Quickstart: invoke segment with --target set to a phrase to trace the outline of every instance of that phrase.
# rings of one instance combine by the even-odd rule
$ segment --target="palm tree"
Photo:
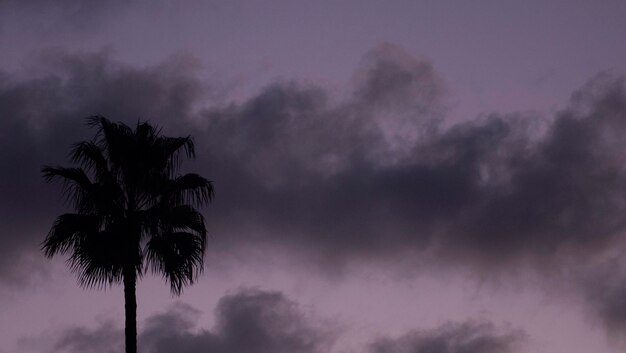
[[[197,209],[213,200],[213,188],[211,182],[197,174],[177,175],[180,155],[183,151],[188,159],[195,156],[192,137],[166,137],[147,122],[138,122],[135,130],[122,123],[113,123],[101,116],[88,118],[88,125],[97,129],[94,139],[75,144],[71,152],[72,160],[78,167],[45,166],[42,171],[46,181],[61,180],[67,201],[75,208],[75,213],[62,214],[55,221],[42,245],[43,250],[48,258],[58,254],[69,254],[68,265],[78,276],[79,284],[84,287],[104,287],[123,282],[125,303],[125,344],[127,353],[137,353],[136,307],[136,283],[149,268],[169,282],[173,294],[179,296],[184,286],[193,284],[202,271],[206,237],[204,219]]]

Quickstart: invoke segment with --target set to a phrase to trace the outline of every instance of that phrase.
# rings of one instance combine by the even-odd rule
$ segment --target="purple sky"
[[[183,166],[215,181],[216,199],[205,211],[211,236],[203,278],[175,299],[160,278],[148,275],[138,286],[139,347],[141,352],[380,353],[579,353],[624,351],[626,335],[626,151],[626,3],[620,0],[563,1],[228,1],[111,1],[107,3],[70,0],[56,2],[0,0],[0,232],[0,352],[118,352],[123,342],[123,292],[118,285],[104,291],[80,289],[61,258],[48,261],[38,249],[56,215],[65,211],[58,186],[45,184],[38,170],[45,164],[66,164],[70,144],[93,136],[81,119],[94,113],[131,124],[141,117],[161,126],[168,135],[194,135],[198,158]]]

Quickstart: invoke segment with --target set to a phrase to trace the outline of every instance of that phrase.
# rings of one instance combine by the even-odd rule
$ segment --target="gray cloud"
[[[467,265],[483,274],[531,267],[549,276],[572,272],[570,265],[575,263],[578,271],[596,267],[596,260],[609,250],[624,247],[625,176],[623,153],[626,117],[626,88],[624,78],[601,74],[574,93],[567,107],[548,120],[519,115],[493,115],[444,128],[437,125],[436,115],[413,115],[416,140],[397,148],[357,98],[333,105],[319,88],[295,84],[273,86],[244,104],[208,111],[204,116],[208,124],[206,136],[216,180],[229,180],[220,191],[216,209],[209,215],[218,233],[235,234],[235,246],[274,244],[287,245],[300,259],[306,258],[332,273],[337,273],[345,262],[414,258],[414,266],[426,264],[441,266]],[[592,291],[585,285],[583,291],[593,312],[609,329],[623,331],[626,316],[622,307],[623,280],[603,275],[590,288],[605,288]],[[566,280],[578,281],[578,274],[568,274]]]
[[[622,338],[626,337],[626,268],[622,259],[618,256],[603,262],[598,265],[582,271],[577,275],[577,284],[580,288],[583,295],[583,301],[585,305],[587,316],[604,327],[609,336],[614,337]]]
[[[245,289],[222,298],[215,309],[216,323],[214,328],[210,330],[198,327],[197,322],[200,312],[185,304],[178,304],[163,313],[152,316],[146,319],[144,330],[139,334],[138,345],[140,352],[149,353],[173,352],[190,353],[229,353],[248,352],[271,353],[287,353],[296,352],[309,353],[328,352],[333,343],[335,336],[328,328],[324,328],[306,315],[297,303],[292,302],[279,292],[270,292],[251,289]],[[123,330],[107,322],[93,329],[75,328],[64,331],[52,345],[52,351],[65,353],[121,351],[123,343]]]
[[[50,352],[65,352],[72,353],[76,352],[95,353],[110,353],[123,351],[124,334],[122,329],[117,328],[112,322],[106,322],[93,329],[80,327],[69,329],[61,335]]]
[[[306,315],[300,306],[279,292],[271,292],[252,289],[245,289],[225,296],[219,301],[215,310],[216,318],[215,326],[209,330],[199,327],[197,322],[201,312],[185,304],[176,304],[163,313],[148,317],[138,339],[140,352],[149,353],[173,352],[190,353],[235,353],[239,352],[284,353],[298,352],[307,353],[324,353],[336,351],[335,343],[344,333],[330,327],[328,322],[323,322]],[[449,322],[435,329],[411,331],[397,338],[382,337],[360,348],[367,353],[517,353],[527,339],[524,332],[506,327],[498,327],[488,321],[468,321],[463,323]],[[93,329],[75,328],[64,331],[52,345],[53,351],[65,353],[92,352],[106,352],[120,350],[124,332],[107,322]]]
[[[498,261],[519,256],[528,257],[533,261],[594,254],[609,244],[624,243],[620,233],[625,224],[621,216],[624,211],[625,179],[621,138],[626,120],[626,93],[622,79],[598,78],[574,96],[572,106],[556,116],[543,139],[533,145],[507,148],[504,138],[488,147],[492,152],[480,153],[481,158],[497,153],[504,157],[503,164],[498,165],[488,160],[473,164],[473,171],[478,177],[485,167],[488,177],[493,169],[504,169],[506,182],[486,180],[478,182],[480,193],[468,213],[459,219],[460,228],[454,230],[450,246],[458,254],[469,249],[469,256],[495,257]],[[583,101],[580,96],[588,95]],[[513,127],[507,122],[508,130]]]
[[[156,353],[177,351],[182,352],[240,352],[253,351],[263,353],[299,352],[310,353],[326,351],[332,342],[332,335],[309,321],[296,303],[289,300],[280,292],[267,292],[255,290],[243,290],[237,293],[221,298],[216,309],[216,325],[212,331],[200,330],[197,334],[190,330],[193,326],[189,318],[189,308],[176,312],[172,312],[149,319],[147,327],[140,339],[147,348],[146,352]]]
[[[7,21],[11,21],[11,17],[18,15],[24,21],[40,24],[40,27],[35,30],[41,30],[41,27],[52,28],[59,30],[76,30],[93,32],[107,21],[111,19],[114,14],[120,15],[130,8],[133,4],[139,2],[132,0],[115,0],[103,2],[99,1],[62,0],[53,2],[42,0],[28,0],[24,1],[14,0],[0,0],[0,9],[5,14],[10,14],[10,16],[2,16]]]
[[[206,141],[216,180],[226,180],[212,219],[220,226],[220,219],[229,220],[224,226],[236,224],[251,228],[238,233],[257,232],[262,240],[293,244],[324,257],[331,266],[348,259],[384,257],[405,251],[434,255],[442,261],[473,263],[483,268],[496,268],[504,264],[558,262],[560,258],[588,252],[595,253],[616,242],[623,242],[618,232],[623,226],[625,179],[620,135],[624,133],[626,98],[622,79],[598,78],[574,95],[571,106],[556,115],[541,135],[534,132],[535,118],[495,115],[440,129],[432,116],[415,116],[416,128],[424,134],[409,147],[398,148],[372,121],[372,116],[350,113],[366,111],[359,101],[349,101],[338,106],[330,105],[321,90],[295,84],[274,86],[242,105],[208,111],[203,115],[207,122]]]
[[[374,353],[498,353],[510,353],[519,352],[527,336],[521,331],[498,328],[490,322],[477,322],[469,321],[464,323],[447,323],[436,329],[428,331],[414,331],[395,339],[385,338],[379,340],[370,346],[369,352]]]
[[[435,71],[433,66],[428,60],[411,55],[398,46],[390,43],[382,43],[364,55],[361,66],[354,75],[355,86],[354,97],[358,104],[368,109],[374,109],[379,112],[405,110],[423,115],[440,113],[434,109],[443,103],[445,88],[443,81]]]
[[[209,228],[215,239],[210,256],[219,257],[223,247],[244,248],[279,245],[298,258],[338,273],[346,262],[414,258],[417,263],[442,266],[463,264],[482,271],[501,271],[529,264],[558,272],[562,265],[573,261],[584,263],[608,249],[624,245],[622,230],[625,201],[623,138],[626,134],[626,90],[623,78],[601,75],[573,94],[569,106],[544,123],[530,116],[496,114],[445,127],[440,122],[445,112],[445,88],[430,64],[387,43],[368,53],[356,74],[352,93],[342,98],[333,97],[322,87],[300,82],[275,83],[244,102],[218,106],[206,100],[208,86],[194,77],[194,61],[178,58],[154,67],[134,68],[113,61],[104,53],[74,55],[52,50],[44,54],[36,66],[40,73],[27,80],[0,74],[0,144],[2,173],[1,228],[0,279],[16,281],[27,276],[14,271],[23,255],[36,249],[56,214],[60,212],[58,190],[43,183],[38,172],[42,164],[63,163],[70,143],[91,137],[79,118],[97,113],[132,124],[139,118],[149,118],[173,135],[194,134],[199,149],[194,168],[216,182],[217,199],[208,212]]]
[[[60,212],[60,194],[53,186],[45,185],[39,173],[44,164],[64,163],[72,143],[89,138],[93,132],[87,129],[82,118],[96,114],[100,114],[125,120],[131,124],[147,115],[165,125],[177,126],[188,116],[193,101],[203,90],[202,84],[193,78],[193,63],[182,58],[174,59],[159,66],[142,69],[128,68],[109,59],[106,53],[78,55],[55,51],[49,51],[42,55],[38,67],[44,74],[31,79],[20,80],[7,74],[0,76],[0,146],[3,152],[0,161],[1,168],[0,183],[1,201],[0,236],[4,244],[0,252],[0,280],[13,283],[24,282],[28,271],[15,272],[24,266],[25,254],[37,249],[55,216]]]

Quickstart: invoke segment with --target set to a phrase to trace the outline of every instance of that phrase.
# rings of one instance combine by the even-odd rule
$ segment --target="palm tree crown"
[[[188,159],[195,156],[193,140],[189,137],[166,137],[147,122],[140,123],[133,129],[122,123],[113,123],[101,116],[89,118],[88,124],[97,129],[94,139],[75,144],[71,153],[72,161],[79,166],[70,168],[45,166],[42,170],[46,181],[62,180],[64,195],[76,211],[58,216],[43,243],[43,250],[49,258],[57,254],[70,254],[68,261],[71,270],[77,273],[80,285],[87,287],[99,287],[124,282],[127,308],[127,337],[129,322],[129,301],[134,301],[135,282],[149,269],[162,275],[169,284],[174,294],[180,294],[183,287],[193,283],[203,268],[203,259],[207,232],[202,214],[196,209],[211,201],[214,192],[211,182],[197,174],[178,175],[179,157],[183,151]]]

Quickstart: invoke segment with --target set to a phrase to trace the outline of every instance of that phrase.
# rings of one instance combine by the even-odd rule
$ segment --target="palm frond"
[[[166,175],[173,176],[175,171],[179,168],[180,162],[180,156],[181,152],[185,153],[186,157],[191,159],[195,158],[195,147],[193,139],[189,136],[185,137],[161,137],[155,147],[155,151],[159,151],[158,155],[161,157],[160,163],[164,166],[162,168]]]
[[[135,134],[138,140],[149,144],[153,144],[158,134],[158,130],[147,122],[142,123],[138,122],[135,130]]]
[[[195,158],[195,145],[192,136],[188,136],[186,137],[162,137],[160,142],[163,152],[165,156],[173,156],[177,153],[183,148],[187,158]]]
[[[148,264],[154,273],[159,273],[170,283],[172,293],[178,295],[181,293],[183,287],[187,285],[193,284],[196,278],[203,270],[203,259],[205,247],[204,239],[198,235],[185,232],[173,232],[154,237],[147,243],[145,252]]]
[[[119,225],[112,225],[98,232],[88,234],[73,245],[73,252],[68,261],[71,270],[78,274],[79,285],[86,287],[102,287],[120,282],[123,277],[123,269],[126,267],[134,267],[137,273],[141,275],[142,269],[142,259],[143,255],[139,246],[138,242],[134,241]]]
[[[85,238],[92,234],[97,233],[100,226],[100,220],[97,216],[72,213],[67,213],[58,217],[48,234],[46,238],[42,244],[42,248],[46,256],[51,257],[58,253],[64,254],[79,244]]]
[[[92,183],[89,178],[82,168],[67,168],[58,166],[56,167],[49,166],[45,166],[42,168],[42,172],[46,181],[49,182],[53,181],[58,178],[61,178],[64,182],[67,181],[75,183],[81,187],[86,188]]]
[[[102,116],[89,117],[87,124],[97,130],[92,141],[79,142],[73,146],[70,156],[76,168],[46,166],[41,170],[46,181],[61,181],[66,199],[74,206],[76,213],[61,215],[55,222],[42,245],[43,252],[50,257],[60,253],[72,253],[67,261],[71,270],[77,274],[79,283],[86,287],[102,287],[122,281],[128,272],[134,270],[135,278],[141,278],[145,259],[154,271],[161,273],[171,285],[173,293],[180,294],[182,287],[193,282],[202,269],[207,231],[203,216],[196,208],[207,204],[214,198],[213,183],[198,174],[191,173],[178,176],[179,159],[182,154],[191,159],[196,155],[192,137],[167,137],[161,135],[161,130],[145,122],[139,122],[132,128],[122,123],[115,123]]]
[[[81,214],[97,212],[108,214],[119,214],[123,196],[118,184],[109,178],[100,178],[98,185],[93,183],[83,169],[79,168],[52,167],[48,166],[41,169],[47,182],[52,182],[58,180],[62,182],[63,193],[65,197],[66,202],[70,203]]]
[[[103,117],[96,117],[98,123],[92,124],[98,127],[97,138],[98,144],[102,149],[107,151],[108,158],[111,163],[118,166],[128,165],[129,163],[124,162],[130,157],[134,157],[132,152],[137,150],[135,142],[133,130],[123,123],[114,123]]]
[[[189,173],[184,175],[180,176],[173,180],[171,187],[171,196],[175,204],[187,203],[199,207],[207,204],[212,201],[214,194],[214,189],[211,181],[197,174]]]
[[[94,172],[97,176],[101,176],[108,172],[108,164],[102,149],[97,144],[92,141],[85,141],[75,144],[71,153],[71,160],[86,169],[86,170]]]
[[[206,229],[203,215],[190,205],[179,205],[181,206],[172,207],[165,217],[162,218],[167,228],[184,231],[193,231],[200,235],[205,236],[207,232]]]
[[[161,203],[155,205],[149,209],[142,211],[137,211],[136,216],[140,221],[143,227],[144,236],[148,236],[179,231],[190,232],[198,235],[205,239],[207,232],[204,222],[204,218],[201,213],[191,206],[187,205],[172,206],[168,204]]]
[[[88,197],[93,185],[89,177],[82,168],[72,168],[45,166],[42,170],[44,177],[47,182],[52,182],[59,179],[62,183],[63,193],[67,202],[72,203],[77,210],[82,210]]]

